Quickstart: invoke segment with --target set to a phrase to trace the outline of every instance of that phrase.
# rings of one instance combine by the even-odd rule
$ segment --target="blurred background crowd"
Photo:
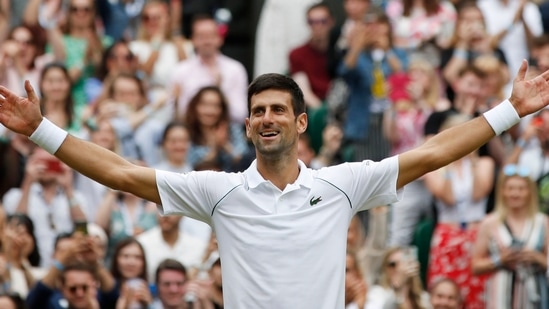
[[[42,112],[48,119],[77,136],[111,150],[138,164],[180,173],[202,170],[244,171],[255,158],[253,147],[246,137],[244,123],[247,113],[247,84],[257,75],[274,72],[291,76],[303,90],[309,119],[309,129],[299,139],[299,158],[313,170],[350,161],[381,160],[416,147],[435,134],[477,116],[510,96],[512,80],[524,58],[529,62],[529,77],[549,69],[549,2],[538,0],[200,0],[0,0],[0,84],[25,97],[23,81],[28,79],[40,95]],[[549,309],[548,264],[549,226],[549,110],[544,110],[523,120],[470,155],[406,185],[402,200],[392,205],[380,205],[351,219],[348,234],[345,297],[347,309],[429,308],[440,309],[512,308]],[[0,127],[0,308],[120,308],[223,308],[221,266],[215,236],[209,226],[191,218],[159,215],[155,205],[131,194],[111,190],[74,171],[47,152],[34,146],[27,138]]]

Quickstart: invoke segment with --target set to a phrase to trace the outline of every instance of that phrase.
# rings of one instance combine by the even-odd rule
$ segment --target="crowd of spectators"
[[[307,167],[317,169],[350,161],[381,160],[416,147],[435,134],[483,113],[509,96],[510,86],[522,59],[530,61],[529,75],[549,69],[549,38],[544,27],[549,16],[546,3],[523,0],[338,0],[343,15],[334,12],[332,1],[322,2],[315,0],[265,1],[256,22],[255,57],[238,60],[223,53],[225,41],[242,22],[236,14],[243,6],[216,5],[199,10],[197,1],[175,0],[0,0],[0,84],[24,96],[23,81],[28,79],[40,94],[42,112],[48,119],[69,132],[119,154],[136,164],[182,173],[203,170],[242,172],[256,156],[246,135],[247,85],[254,75],[270,72],[288,74],[300,85],[306,101],[309,127],[299,140],[299,157]],[[405,186],[402,199],[393,205],[382,205],[353,217],[348,230],[345,288],[345,308],[389,309],[394,308],[472,309],[481,308],[549,308],[548,264],[549,236],[549,111],[543,109],[467,156]],[[112,190],[78,173],[21,136],[0,127],[0,308],[122,308],[223,308],[222,271],[214,230],[199,220],[178,216],[159,216],[156,205],[131,194]]]

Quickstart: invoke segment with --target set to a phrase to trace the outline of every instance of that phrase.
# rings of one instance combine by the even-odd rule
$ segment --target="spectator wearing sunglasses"
[[[96,27],[96,13],[95,0],[70,0],[67,7],[58,1],[47,1],[40,5],[29,5],[26,14],[30,14],[35,17],[34,23],[38,22],[47,31],[49,44],[46,48],[47,52],[53,53],[56,58],[64,62],[67,66],[72,83],[71,93],[73,97],[75,113],[79,119],[87,102],[84,87],[86,79],[94,75],[95,71],[100,64],[104,48],[112,44],[112,39],[107,36],[100,36]]]
[[[429,299],[428,294],[423,288],[419,274],[419,264],[417,260],[417,253],[410,247],[395,247],[387,250],[383,258],[381,268],[381,272],[378,284],[373,286],[368,292],[367,302],[365,308],[367,309],[390,308],[429,308]]]
[[[289,55],[290,72],[293,78],[304,92],[304,97],[308,108],[318,108],[322,106],[328,90],[330,82],[330,78],[327,68],[327,52],[329,44],[329,33],[334,24],[334,20],[331,13],[330,9],[326,3],[318,3],[311,6],[307,11],[307,23],[309,27],[311,35],[306,43],[292,50]]]
[[[472,271],[478,275],[488,274],[486,301],[486,308],[510,309],[515,308],[547,308],[549,303],[548,288],[546,273],[548,256],[549,232],[548,218],[539,211],[535,182],[529,177],[530,173],[529,169],[523,166],[511,165],[505,165],[498,181],[495,210],[482,221],[474,247],[472,262]]]
[[[545,188],[549,188],[549,109],[543,109],[534,116],[530,118],[530,121],[517,140],[511,153],[505,162],[511,164],[515,164],[527,168],[530,173],[530,177],[537,185],[537,189],[539,206],[541,211],[547,214],[549,211],[549,191]]]
[[[87,112],[82,115],[84,123],[95,111],[97,107],[97,103],[108,98],[108,90],[115,77],[121,74],[138,75],[138,63],[137,59],[130,49],[129,44],[126,40],[120,39],[104,50],[100,64],[95,72],[95,76],[87,78],[85,82],[85,87],[86,101],[90,104]]]
[[[173,69],[179,62],[186,59],[188,54],[192,54],[192,44],[188,41],[182,40],[182,37],[172,37],[171,32],[171,24],[169,8],[166,1],[155,0],[153,1],[148,1],[143,8],[137,39],[130,42],[130,47],[132,51],[137,57],[140,69],[144,74],[149,91],[162,91],[168,83]]]
[[[44,55],[40,47],[36,38],[36,32],[28,26],[21,25],[16,27],[11,30],[6,41],[3,42],[0,48],[0,84],[10,87],[23,96],[25,92],[21,84],[21,80],[28,79],[33,85],[38,86],[40,79],[40,73],[46,64],[54,60],[53,55],[49,54]]]
[[[28,296],[26,302],[29,308],[58,309],[63,308],[86,309],[113,309],[119,296],[114,279],[110,273],[99,261],[100,251],[93,237],[78,233],[69,237],[65,236],[58,242],[55,263],[48,270],[45,276],[33,287]]]

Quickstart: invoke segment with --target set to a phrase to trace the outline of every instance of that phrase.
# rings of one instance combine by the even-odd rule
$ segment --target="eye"
[[[264,109],[262,108],[257,108],[252,110],[252,115],[257,116],[262,115],[264,113]]]

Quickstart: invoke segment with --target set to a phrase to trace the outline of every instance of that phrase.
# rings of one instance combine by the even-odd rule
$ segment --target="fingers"
[[[544,72],[539,75],[546,81],[549,81],[549,70],[548,70]]]
[[[39,103],[39,99],[34,90],[29,80],[25,80],[25,91],[26,89],[28,99],[32,101],[34,103]]]
[[[526,60],[527,59],[523,59],[521,65],[515,79],[516,83],[517,82],[525,80],[526,72],[527,74],[528,64]]]
[[[0,86],[0,104],[3,104],[5,100],[13,100],[14,96],[15,97],[17,96],[9,90],[3,86]]]

